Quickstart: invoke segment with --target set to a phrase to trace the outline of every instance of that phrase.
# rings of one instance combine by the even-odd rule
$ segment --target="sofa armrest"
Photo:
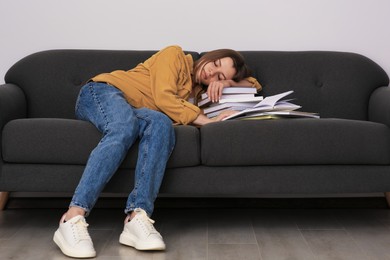
[[[388,86],[384,86],[386,87],[381,87],[375,90],[372,94],[369,101],[369,109],[368,114],[369,120],[375,122],[382,123],[390,127],[390,87]]]
[[[0,129],[2,129],[6,123],[14,119],[21,118],[25,118],[27,113],[27,107],[25,95],[23,91],[17,85],[13,84],[2,84],[0,87]]]

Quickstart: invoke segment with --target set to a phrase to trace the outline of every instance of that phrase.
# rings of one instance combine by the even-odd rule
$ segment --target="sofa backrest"
[[[250,68],[251,68],[255,77],[259,79],[263,87],[262,95],[266,96],[280,93],[289,90],[294,90],[294,93],[286,98],[295,98],[292,102],[302,106],[301,111],[318,112],[322,118],[341,118],[363,120],[367,120],[368,116],[368,106],[370,95],[376,88],[389,85],[389,77],[381,67],[371,60],[359,54],[342,52],[312,51],[299,52],[251,51],[241,52]]]
[[[302,52],[256,51],[241,51],[256,78],[258,78],[263,87],[262,93],[264,96],[276,94],[289,90],[295,90],[291,97],[295,98],[294,102],[302,106],[302,110],[320,113],[321,117],[331,117],[366,120],[370,94],[377,88],[389,85],[389,78],[382,68],[368,58],[354,53],[310,51]],[[21,87],[27,97],[28,117],[53,118],[74,118],[74,107],[79,90],[88,79],[100,73],[121,69],[127,70],[132,68],[152,55],[156,51],[125,51],[103,50],[49,50],[27,56],[10,68],[5,77],[5,82],[15,84]],[[189,52],[195,59],[199,58],[199,53]]]
[[[5,79],[5,83],[13,83],[21,87],[26,96],[27,100],[28,117],[35,118],[75,118],[74,112],[75,104],[80,89],[89,79],[98,74],[118,70],[129,70],[144,61],[157,51],[139,51],[101,50],[50,50],[32,54],[22,59],[10,68],[6,74]],[[196,60],[199,55],[194,52],[189,52]]]

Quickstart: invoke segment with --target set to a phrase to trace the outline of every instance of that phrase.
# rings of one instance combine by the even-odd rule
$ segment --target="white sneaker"
[[[54,241],[65,255],[76,258],[91,258],[96,256],[96,252],[93,246],[93,243],[87,229],[88,225],[85,220],[83,216],[79,215],[72,218],[66,222],[64,222],[64,216],[60,223],[59,227],[55,233],[53,239]]]
[[[148,217],[145,211],[141,209],[136,209],[135,212],[137,213],[135,217],[124,225],[124,229],[120,236],[119,241],[122,244],[133,247],[139,250],[164,250],[166,247],[162,237],[159,232],[155,229],[153,225],[154,221]]]

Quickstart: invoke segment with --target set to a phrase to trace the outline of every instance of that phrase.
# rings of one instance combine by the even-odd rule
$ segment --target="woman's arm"
[[[223,83],[225,87],[254,87],[254,83],[246,79],[244,79],[238,82],[231,80],[223,80],[222,83]]]
[[[211,82],[207,88],[207,92],[208,96],[212,102],[218,102],[222,94],[223,89],[227,87],[253,87],[257,88],[258,91],[261,90],[261,86],[255,78],[251,77],[249,77],[238,82],[231,80],[223,80],[215,81]]]
[[[226,110],[222,112],[217,116],[212,118],[211,119],[206,116],[203,114],[199,114],[198,116],[192,123],[199,126],[214,122],[216,122],[220,121],[224,118],[230,115],[237,113],[237,111],[230,110]]]
[[[143,63],[143,66],[149,70],[150,86],[151,95],[156,107],[162,112],[171,118],[175,123],[187,125],[193,122],[201,112],[199,108],[183,99],[184,94],[179,95],[179,92],[187,93],[191,91],[192,85],[190,78],[190,70],[189,70],[185,54],[179,46],[169,46],[154,55],[149,59]],[[177,84],[180,80],[180,85]]]

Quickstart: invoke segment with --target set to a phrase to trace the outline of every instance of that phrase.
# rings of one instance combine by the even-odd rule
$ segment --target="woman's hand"
[[[221,121],[225,118],[233,114],[235,114],[239,111],[229,110],[225,110],[223,111],[217,116],[212,119],[215,121]]]
[[[209,123],[221,121],[228,116],[229,116],[238,112],[239,111],[229,110],[224,110],[226,111],[222,111],[218,116],[212,118],[208,118],[207,116],[203,114],[199,114],[197,118],[192,122],[195,125],[200,125],[198,126],[204,125]]]
[[[228,87],[232,86],[233,82],[232,80],[220,80],[218,81],[214,81],[210,83],[207,89],[207,93],[209,98],[212,102],[218,102],[222,95],[222,92],[225,87]]]

